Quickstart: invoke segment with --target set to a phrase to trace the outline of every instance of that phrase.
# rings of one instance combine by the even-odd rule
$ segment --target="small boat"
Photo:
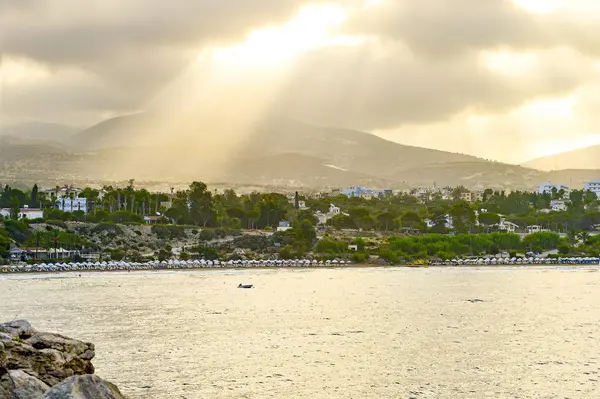
[[[240,284],[239,283],[238,288],[242,288],[247,289],[253,288],[253,285],[249,284]]]

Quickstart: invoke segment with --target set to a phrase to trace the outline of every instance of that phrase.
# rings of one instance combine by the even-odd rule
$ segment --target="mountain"
[[[463,186],[473,189],[493,188],[504,189],[534,189],[540,182],[548,180],[578,185],[596,173],[592,171],[571,170],[564,172],[545,172],[521,166],[489,161],[472,156],[398,144],[364,132],[337,128],[316,126],[285,118],[272,118],[244,127],[242,133],[224,124],[196,126],[184,132],[166,118],[168,124],[158,124],[152,115],[141,113],[106,120],[77,134],[70,139],[77,150],[59,154],[28,155],[20,158],[17,163],[27,166],[20,170],[10,163],[5,163],[5,170],[12,165],[10,177],[25,175],[32,179],[37,174],[46,178],[62,178],[104,181],[117,181],[135,178],[139,181],[181,181],[202,180],[208,182],[251,186],[255,185],[283,188],[334,188],[352,185],[397,189],[420,185],[425,186]],[[149,139],[148,131],[161,131],[160,136]],[[0,165],[3,160],[0,152]]]
[[[96,150],[104,148],[111,148],[128,146],[131,142],[127,141],[132,137],[140,133],[140,126],[148,119],[146,114],[141,114],[125,115],[105,120],[82,131],[73,136],[71,142],[74,147],[81,150]]]
[[[76,127],[52,123],[40,122],[29,122],[27,123],[5,126],[0,129],[0,137],[12,136],[11,137],[38,142],[54,142],[63,144],[67,144],[70,138],[77,133],[80,129]]]
[[[600,145],[597,145],[583,148],[535,159],[524,163],[523,166],[536,169],[549,171],[552,170],[575,169],[600,169]]]

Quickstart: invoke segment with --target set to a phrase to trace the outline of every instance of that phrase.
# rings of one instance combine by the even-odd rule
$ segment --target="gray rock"
[[[4,333],[7,334],[13,338],[17,337],[23,339],[33,336],[36,332],[27,320],[16,320],[4,323],[0,323],[0,333]]]
[[[93,344],[71,339],[57,334],[35,332],[33,336],[24,340],[16,335],[10,340],[1,341],[4,348],[0,350],[0,358],[9,370],[25,369],[31,370],[31,374],[50,386],[54,385],[65,379],[74,375],[90,374],[94,372],[94,368],[91,362],[95,354]]]
[[[0,399],[40,399],[44,398],[77,399],[119,399],[123,398],[117,387],[93,375],[94,368],[91,362],[95,355],[94,345],[57,334],[36,331],[26,320],[18,320],[0,324]]]
[[[0,377],[0,398],[25,399],[41,399],[43,394],[51,387],[23,370],[12,370]]]
[[[125,399],[117,387],[111,383],[103,380],[97,376],[93,375],[84,375],[71,377],[51,388],[43,397],[45,399]]]

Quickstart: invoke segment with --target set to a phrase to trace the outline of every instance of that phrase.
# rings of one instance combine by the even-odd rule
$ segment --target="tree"
[[[589,245],[591,236],[590,235],[589,233],[585,231],[582,231],[578,233],[577,238],[583,242],[585,246],[586,245]]]
[[[493,225],[500,223],[501,218],[498,214],[489,212],[483,212],[479,214],[478,219],[480,223],[486,227],[486,229]]]
[[[489,189],[485,189],[483,193],[483,201],[486,202],[492,197],[494,193],[492,189],[488,188]]]
[[[415,212],[413,211],[409,211],[404,214],[401,218],[401,223],[403,227],[412,228],[413,228],[421,223],[422,221],[421,217]]]
[[[307,241],[312,247],[312,243],[316,240],[316,234],[314,225],[310,221],[305,219],[300,223],[297,236],[299,240]]]
[[[31,192],[31,200],[30,205],[35,208],[36,208],[39,206],[38,197],[38,188],[37,184],[34,184],[34,185]]]
[[[206,184],[202,182],[193,182],[190,186],[188,193],[189,208],[191,220],[196,224],[200,224],[205,227],[212,221],[215,219],[215,212],[212,194],[207,188]]]
[[[393,227],[395,216],[394,214],[388,211],[385,211],[377,215],[377,219],[378,225],[386,231],[389,231],[391,227]]]
[[[452,218],[453,226],[455,231],[460,233],[464,233],[469,232],[472,227],[474,226],[476,217],[474,212],[468,203],[464,202],[460,202],[456,204],[450,209],[449,214]]]
[[[570,252],[570,247],[569,245],[565,243],[561,243],[558,247],[558,252],[562,255],[568,255]]]
[[[579,232],[576,230],[572,230],[574,229],[567,231],[567,238],[571,245],[573,245],[577,243],[578,242],[578,238]]]

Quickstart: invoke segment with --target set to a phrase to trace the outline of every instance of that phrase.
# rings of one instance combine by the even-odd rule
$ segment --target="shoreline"
[[[77,275],[95,273],[119,273],[123,274],[136,273],[143,273],[180,272],[185,271],[191,272],[198,271],[228,271],[257,270],[261,271],[272,270],[322,270],[367,269],[425,269],[429,268],[438,269],[531,269],[555,269],[559,268],[580,269],[590,269],[600,271],[600,265],[596,264],[533,264],[509,265],[396,265],[354,264],[356,265],[332,266],[319,266],[303,267],[299,266],[279,267],[219,267],[185,268],[145,269],[90,270],[72,271],[46,271],[24,272],[0,272],[0,277],[4,276],[18,276]]]

